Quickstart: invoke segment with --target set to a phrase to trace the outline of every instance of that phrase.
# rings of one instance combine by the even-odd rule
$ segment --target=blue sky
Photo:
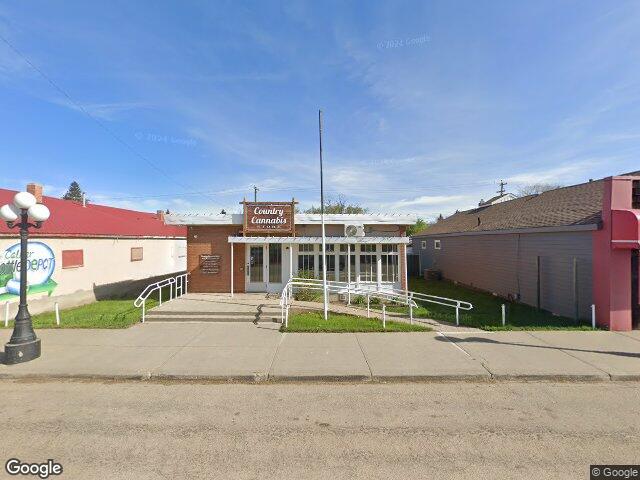
[[[259,185],[262,200],[287,200],[293,196],[305,207],[319,199],[317,109],[324,109],[325,183],[329,196],[345,195],[347,199],[378,211],[414,212],[429,218],[475,205],[495,192],[499,179],[507,179],[509,191],[531,182],[574,183],[640,168],[640,2],[556,1],[525,2],[499,1],[341,2],[139,2],[34,2],[0,2],[0,34],[11,46],[0,40],[0,187],[21,188],[28,180],[44,183],[47,194],[61,195],[72,179],[77,179],[94,202],[147,210],[162,208],[183,212],[237,211],[243,196],[252,197],[252,185]]]

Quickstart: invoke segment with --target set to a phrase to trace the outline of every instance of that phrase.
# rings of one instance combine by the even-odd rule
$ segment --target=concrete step
[[[258,314],[246,312],[227,312],[205,313],[201,312],[195,313],[163,312],[150,312],[145,316],[145,321],[154,322],[247,322],[263,322],[280,321],[280,312]]]

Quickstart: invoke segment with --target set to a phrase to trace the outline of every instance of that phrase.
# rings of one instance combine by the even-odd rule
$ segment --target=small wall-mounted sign
[[[294,227],[295,201],[290,202],[243,202],[244,208],[244,234],[279,234],[294,235]]]
[[[218,274],[220,270],[220,264],[221,256],[217,254],[200,254],[200,270],[202,274]]]

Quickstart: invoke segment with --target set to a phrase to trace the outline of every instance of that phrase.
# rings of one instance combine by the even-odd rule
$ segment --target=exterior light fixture
[[[8,204],[0,207],[0,218],[6,222],[9,228],[19,228],[20,234],[20,301],[17,315],[16,315],[13,333],[10,340],[5,346],[5,354],[4,363],[8,365],[26,362],[38,358],[41,354],[41,343],[33,329],[31,316],[29,312],[26,298],[27,294],[28,238],[30,228],[39,229],[50,216],[50,210],[44,205],[38,204],[36,198],[29,192],[19,192],[15,196],[12,204]]]

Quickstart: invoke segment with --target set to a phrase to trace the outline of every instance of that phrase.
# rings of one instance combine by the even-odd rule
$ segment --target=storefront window
[[[377,265],[376,244],[364,244],[360,246],[360,281],[365,282],[377,282]]]
[[[331,281],[335,281],[335,266],[336,264],[335,259],[335,255],[331,253],[327,253],[326,257],[327,273],[327,280]],[[321,257],[319,254],[319,271],[321,277],[322,275],[323,265],[321,261]]]
[[[350,266],[351,281],[355,282],[356,278],[355,255],[355,245],[348,246],[350,245],[341,244],[339,251],[339,276],[338,280],[342,282],[347,282],[348,269],[347,264],[347,257],[350,246],[351,256],[351,268]]]
[[[399,264],[398,260],[399,258],[397,245],[382,245],[381,262],[381,274],[383,282],[397,282],[399,279]]]
[[[315,259],[314,248],[313,244],[300,244],[298,248],[298,277],[307,278],[315,278]]]
[[[336,273],[335,268],[336,264],[335,253],[335,244],[325,244],[326,257],[327,273],[327,281],[335,281],[335,277]],[[320,243],[318,246],[318,258],[319,276],[322,277],[322,273],[323,267],[321,253],[322,249],[322,245]]]

